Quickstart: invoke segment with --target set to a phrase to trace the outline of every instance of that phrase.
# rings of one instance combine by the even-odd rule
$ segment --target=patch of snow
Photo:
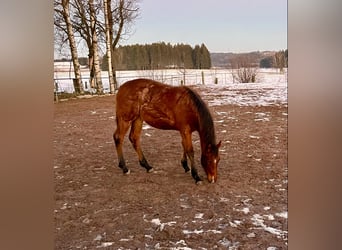
[[[59,209],[64,210],[68,208],[68,204],[66,203],[64,203],[62,207]]]
[[[130,239],[122,238],[124,239],[120,239],[119,241],[123,241],[126,242],[132,240]]]
[[[286,237],[288,233],[287,231],[283,231],[278,229],[267,226],[264,222],[263,216],[262,216],[258,214],[254,214],[251,219],[253,224],[254,225],[261,229],[265,230],[265,231],[275,235],[280,238],[286,238]]]
[[[218,242],[219,244],[223,246],[227,249],[232,250],[238,249],[238,247],[240,243],[238,242],[233,243],[233,242],[230,241],[226,238],[224,238],[219,241]]]
[[[195,229],[196,230],[183,230],[183,234],[201,234],[206,232],[210,232],[216,234],[220,234],[223,232],[216,230],[208,230],[204,231],[203,229],[199,230]]]
[[[248,239],[249,238],[253,238],[256,237],[255,233],[254,232],[247,234]]]
[[[142,127],[143,130],[149,129],[153,128],[151,126],[145,123],[144,123]]]
[[[97,248],[108,247],[112,246],[114,243],[115,242],[104,242],[99,246],[97,246]]]
[[[145,238],[153,239],[154,238],[150,235],[144,235]]]
[[[242,225],[242,222],[238,220],[234,220],[233,222],[229,221],[229,225],[232,227],[237,228],[241,223]]]
[[[271,214],[267,215],[264,215],[262,216],[269,220],[274,220],[274,216]]]
[[[195,213],[195,218],[198,219],[202,219],[204,215],[203,213],[197,213],[196,215]]]
[[[204,232],[204,230],[198,230],[196,229],[192,231],[190,230],[183,230],[183,234],[200,234]]]
[[[94,238],[94,241],[99,241],[103,238],[102,237],[100,234],[98,235]]]
[[[157,231],[164,231],[162,230],[166,227],[164,226],[172,226],[177,223],[174,221],[163,223],[162,224],[159,218],[155,218],[157,219],[152,219],[151,222],[152,223],[156,225],[157,227]]]
[[[259,139],[261,137],[257,136],[251,135],[249,137],[253,139]]]
[[[241,211],[245,214],[248,214],[250,211],[248,207],[244,207],[246,208],[243,208],[239,211]]]
[[[280,217],[287,219],[288,217],[288,212],[286,211],[283,212],[274,214],[277,216]]]

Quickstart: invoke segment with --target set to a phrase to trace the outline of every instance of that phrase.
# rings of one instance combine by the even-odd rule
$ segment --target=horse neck
[[[211,119],[207,119],[203,120],[199,119],[199,132],[201,148],[202,153],[206,151],[204,150],[207,150],[209,144],[212,145],[216,145],[216,142],[214,129],[214,125],[212,120],[210,116],[209,118]]]
[[[215,137],[214,126],[212,117],[206,105],[200,97],[200,96],[190,89],[186,87],[185,88],[186,92],[187,90],[188,96],[192,100],[193,108],[193,112],[197,114],[197,118],[198,130],[200,137],[201,147],[202,153],[206,150],[209,144],[214,145],[216,140]]]

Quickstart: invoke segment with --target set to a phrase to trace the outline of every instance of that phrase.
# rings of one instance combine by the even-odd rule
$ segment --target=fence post
[[[205,84],[204,81],[204,73],[205,72],[201,71],[202,82],[203,86]]]
[[[55,97],[57,103],[58,101],[58,83],[59,82],[55,81],[54,85],[55,87],[54,89],[55,93]]]

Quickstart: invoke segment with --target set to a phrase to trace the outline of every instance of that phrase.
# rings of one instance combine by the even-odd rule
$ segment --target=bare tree
[[[111,0],[104,0],[104,12],[105,24],[106,44],[106,51],[108,67],[108,73],[110,89],[110,93],[114,93],[116,85],[113,73],[114,67],[113,69],[112,57],[114,56],[112,52],[113,50],[111,45],[112,43],[112,37],[111,32],[113,23],[110,24],[110,17],[112,20],[111,9]]]
[[[275,67],[278,68],[281,73],[284,71],[284,67],[286,66],[285,57],[285,53],[284,51],[280,51],[276,53],[275,53],[274,57]]]
[[[96,81],[96,87],[97,91],[99,94],[103,94],[103,87],[101,73],[100,61],[98,51],[99,47],[98,46],[98,38],[96,30],[96,22],[97,22],[94,4],[94,0],[89,0],[90,23],[90,25],[92,40],[93,56],[94,60],[93,64]]]
[[[256,82],[257,72],[257,68],[252,64],[250,59],[246,56],[240,56],[231,60],[231,64],[232,70],[233,80],[242,83],[252,83]]]
[[[66,33],[70,49],[74,71],[75,76],[74,80],[74,84],[76,93],[82,94],[84,93],[83,86],[81,80],[81,76],[80,65],[78,59],[78,55],[77,48],[74,35],[73,28],[70,16],[70,0],[60,0],[62,1],[54,0],[54,7],[55,12],[54,19],[55,17],[54,23],[56,28]]]
[[[110,50],[111,62],[113,78],[113,83],[114,90],[117,89],[117,84],[115,68],[115,60],[114,56],[115,54],[115,50],[120,40],[126,35],[130,34],[130,26],[139,15],[139,8],[136,0],[114,0],[113,5],[111,0],[107,0],[108,7],[107,12],[108,18],[109,38],[109,42],[111,45]]]
[[[101,73],[99,49],[105,40],[106,42],[106,53],[108,57],[110,89],[112,94],[117,87],[115,68],[115,60],[114,56],[115,49],[122,38],[130,32],[130,26],[137,17],[139,13],[139,9],[137,5],[138,0],[105,0],[101,1],[87,0],[55,0],[55,6],[58,1],[66,2],[71,5],[72,9],[68,9],[68,14],[69,18],[68,22],[71,29],[75,31],[86,43],[89,51],[88,55],[90,71],[90,83],[93,88],[96,88],[98,93],[103,93],[103,87]],[[63,26],[58,24],[60,20],[55,19],[55,26],[59,25],[61,30],[68,32]],[[74,42],[71,46],[76,49],[76,43]],[[63,8],[60,13],[63,17],[64,12]],[[63,18],[63,23],[67,23],[66,22]],[[62,36],[59,37],[63,40]]]

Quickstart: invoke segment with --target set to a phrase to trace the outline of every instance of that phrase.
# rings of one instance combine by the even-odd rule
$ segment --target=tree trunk
[[[69,2],[69,0],[62,0],[63,13],[63,17],[65,21],[67,28],[67,33],[70,47],[73,64],[75,77],[75,84],[78,86],[79,90],[79,94],[84,94],[84,91],[83,86],[81,80],[81,76],[80,65],[78,59],[77,47],[76,44],[73,31],[72,24],[70,17]]]
[[[113,72],[112,60],[113,54],[112,56],[111,41],[110,33],[109,16],[111,13],[110,8],[109,8],[111,0],[104,0],[104,6],[105,22],[106,42],[106,48],[108,67],[108,74],[109,80],[110,92],[112,95],[115,91],[114,79]]]
[[[88,55],[89,63],[90,77],[89,82],[90,80],[90,86],[92,89],[96,89],[95,77],[94,70],[94,53],[93,53],[91,48],[89,48],[89,57]],[[92,45],[91,46],[92,48]]]
[[[114,89],[118,89],[117,83],[115,67],[114,56],[114,51],[120,39],[125,21],[124,10],[124,0],[120,0],[119,3],[119,26],[116,35],[115,39],[113,41],[113,25],[114,25],[113,21],[113,17],[111,11],[111,0],[107,0],[108,2],[108,19],[109,31],[111,48],[112,60],[112,68],[114,84]]]
[[[94,6],[94,2],[93,0],[89,0],[90,19],[91,25],[92,35],[92,39],[94,62],[93,67],[94,65],[94,70],[96,82],[97,92],[99,94],[103,94],[103,88],[101,72],[99,56],[98,51],[98,40],[96,32],[96,19]]]

